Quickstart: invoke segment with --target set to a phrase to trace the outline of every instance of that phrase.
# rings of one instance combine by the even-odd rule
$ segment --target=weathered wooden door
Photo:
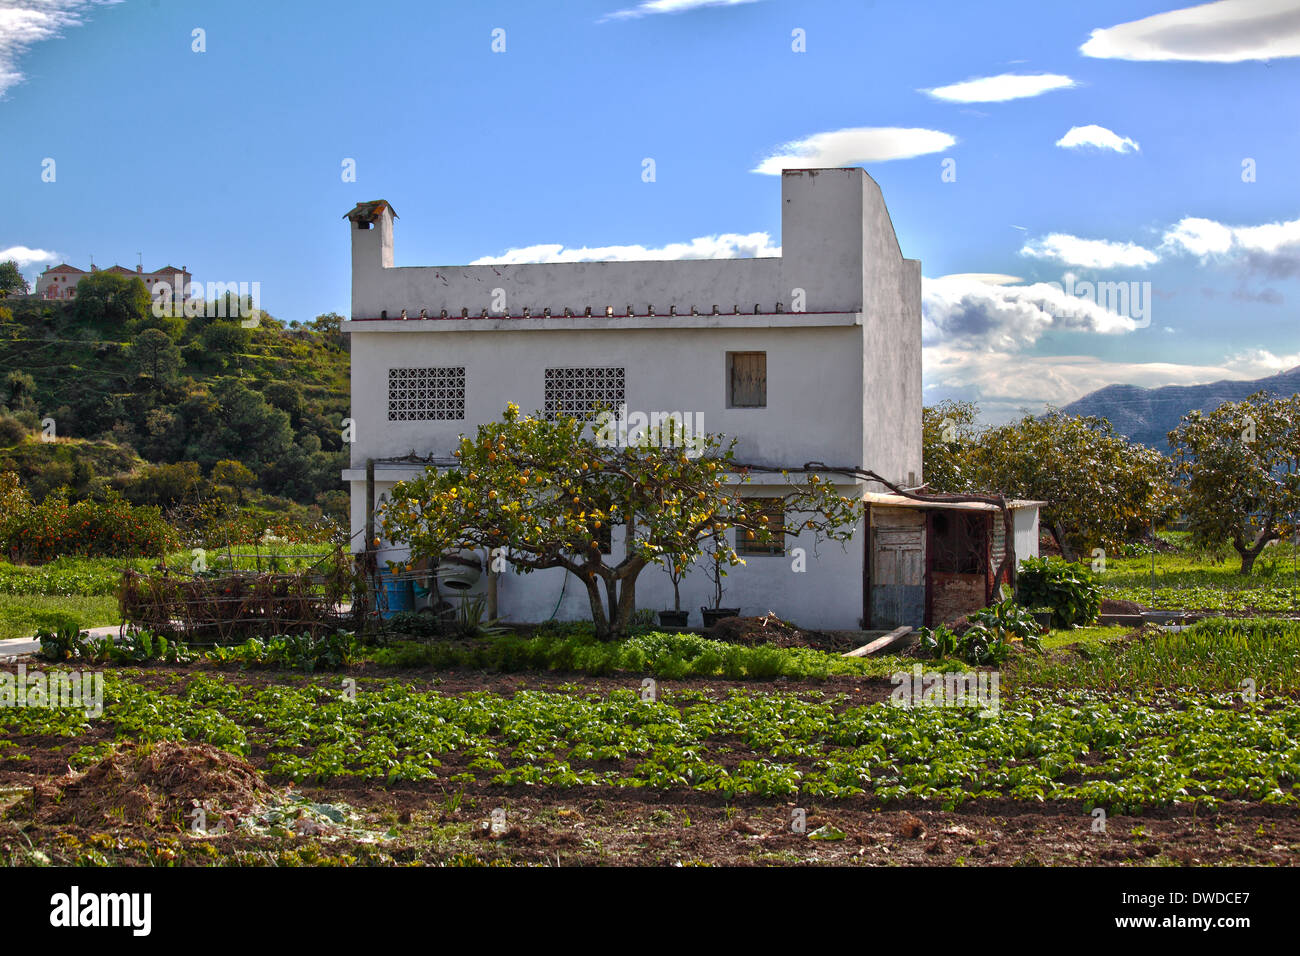
[[[918,627],[924,624],[925,609],[924,558],[924,528],[917,527],[875,527],[874,534],[871,605],[871,628],[884,629],[907,625]]]

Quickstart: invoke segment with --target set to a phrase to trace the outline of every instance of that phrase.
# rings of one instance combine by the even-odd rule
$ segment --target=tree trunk
[[[588,593],[595,633],[597,640],[605,641],[610,639],[610,625],[606,614],[598,581],[594,574],[584,579],[584,584]]]
[[[1077,557],[1068,543],[1066,534],[1063,527],[1058,522],[1048,526],[1049,530],[1058,547],[1061,551],[1063,559],[1072,563],[1076,561]]]
[[[1246,547],[1240,539],[1234,539],[1233,545],[1241,557],[1240,575],[1246,576],[1250,574],[1256,559],[1271,541],[1280,539],[1280,535],[1273,531],[1267,524],[1256,536],[1250,547]]]
[[[611,630],[613,639],[619,639],[625,636],[635,610],[635,576],[622,580],[617,600]]]

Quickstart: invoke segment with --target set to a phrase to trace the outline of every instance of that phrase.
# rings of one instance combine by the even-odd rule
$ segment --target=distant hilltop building
[[[35,294],[38,298],[61,300],[74,299],[76,287],[81,279],[95,272],[101,271],[141,279],[152,295],[157,283],[167,283],[170,289],[185,288],[188,294],[192,276],[184,266],[178,268],[167,266],[152,272],[144,272],[142,266],[137,266],[133,271],[116,264],[102,271],[92,264],[89,272],[64,263],[44,270],[37,279]]]

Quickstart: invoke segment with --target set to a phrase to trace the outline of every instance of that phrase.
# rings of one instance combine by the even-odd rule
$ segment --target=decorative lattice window
[[[388,384],[388,421],[402,421],[461,420],[465,418],[465,367],[425,367],[421,368],[390,368]]]
[[[625,400],[625,368],[591,367],[587,368],[545,368],[544,413],[548,420],[571,417],[579,419],[590,419],[600,409],[615,411]]]

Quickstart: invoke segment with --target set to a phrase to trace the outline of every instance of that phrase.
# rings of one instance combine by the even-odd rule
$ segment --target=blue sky
[[[0,258],[17,257],[30,280],[47,264],[102,265],[187,265],[199,281],[260,281],[264,307],[286,321],[349,307],[349,247],[343,215],[355,201],[386,197],[396,208],[398,265],[583,257],[776,254],[780,240],[779,166],[863,165],[882,186],[905,255],[923,260],[927,403],[951,396],[980,400],[989,420],[1068,401],[1112,381],[1156,385],[1257,377],[1300,364],[1300,192],[1295,185],[1300,146],[1300,0],[1226,0],[1193,8],[1173,2],[1012,3],[712,2],[705,0],[425,3],[0,0],[0,180],[6,184]],[[1150,282],[1149,309],[1123,316],[1086,301],[1067,316],[1050,285],[1070,281]],[[344,160],[356,160],[356,182],[343,182]],[[655,160],[655,181],[642,181],[643,159]],[[54,182],[41,180],[44,160],[55,160]],[[492,51],[495,29],[504,30],[504,52]]]

